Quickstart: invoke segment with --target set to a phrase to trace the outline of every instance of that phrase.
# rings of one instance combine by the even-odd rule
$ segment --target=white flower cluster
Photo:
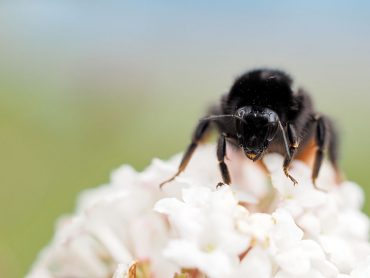
[[[175,277],[256,278],[318,278],[322,277],[353,278],[370,278],[369,218],[360,211],[363,204],[363,193],[358,185],[346,181],[340,185],[336,184],[333,172],[329,165],[324,165],[317,183],[320,190],[313,187],[310,177],[310,169],[303,163],[295,161],[290,172],[300,182],[296,187],[282,172],[282,157],[276,154],[266,155],[264,162],[271,177],[267,177],[261,168],[241,157],[238,153],[228,153],[230,167],[234,184],[216,189],[216,185],[220,180],[213,145],[199,147],[186,172],[159,191],[158,184],[176,172],[180,155],[167,162],[156,160],[142,173],[138,173],[128,166],[124,166],[114,172],[110,184],[81,193],[75,214],[61,219],[58,223],[53,242],[40,254],[27,278],[69,277],[140,277],[171,278]]]

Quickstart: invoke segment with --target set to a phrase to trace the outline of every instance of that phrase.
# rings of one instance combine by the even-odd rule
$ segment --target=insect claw
[[[165,181],[159,184],[159,189],[162,190],[164,185],[168,183],[170,181]]]
[[[313,184],[313,185],[315,189],[320,191],[323,192],[327,193],[329,191],[319,188],[316,183],[316,179],[314,179],[312,180]]]
[[[171,179],[166,180],[159,184],[159,187],[161,191],[163,187],[163,186],[169,183],[174,180],[177,176],[177,175],[174,176],[170,178]]]
[[[298,181],[291,176],[289,176],[290,180],[292,181],[294,186],[298,185]]]
[[[298,185],[298,181],[293,177],[289,174],[288,169],[284,169],[284,172],[286,176],[287,177],[292,181],[294,186]]]
[[[216,185],[216,189],[217,189],[225,185],[225,183],[221,182],[220,182]]]

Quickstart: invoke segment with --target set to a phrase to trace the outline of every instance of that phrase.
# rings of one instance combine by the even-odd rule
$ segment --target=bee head
[[[235,115],[238,120],[235,121],[237,136],[239,145],[243,150],[246,156],[251,160],[255,161],[261,158],[263,153],[274,138],[277,132],[279,118],[275,111],[268,108],[253,107],[249,106],[245,106],[240,108],[236,111]]]

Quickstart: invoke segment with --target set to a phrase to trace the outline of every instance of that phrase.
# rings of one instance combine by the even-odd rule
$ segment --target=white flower
[[[370,256],[367,256],[366,258],[359,263],[358,264],[351,272],[350,276],[353,278],[365,278],[370,277]]]
[[[188,268],[195,267],[203,271],[212,277],[224,277],[231,273],[233,265],[239,261],[238,257],[243,251],[247,249],[250,243],[250,238],[244,235],[236,229],[235,224],[240,216],[240,210],[246,211],[243,207],[238,206],[238,202],[230,188],[226,187],[216,191],[212,191],[206,187],[191,187],[183,190],[183,202],[176,199],[170,198],[163,199],[156,203],[155,210],[168,215],[171,226],[175,229],[177,236],[181,239],[175,239],[170,241],[168,247],[163,251],[166,257],[173,260],[182,267]]]
[[[368,241],[370,226],[369,218],[360,211],[364,201],[364,195],[360,187],[351,182],[344,182],[340,185],[336,185],[333,171],[328,164],[324,164],[317,183],[319,190],[314,187],[310,178],[311,169],[297,160],[292,163],[291,173],[300,183],[295,187],[282,171],[283,158],[276,154],[266,155],[264,162],[271,176],[271,181],[259,167],[233,151],[228,153],[228,163],[234,184],[216,189],[216,185],[221,179],[213,145],[206,145],[198,149],[185,172],[160,191],[158,185],[176,172],[181,154],[166,162],[155,160],[142,174],[127,166],[123,166],[113,173],[109,184],[82,192],[78,202],[76,212],[59,220],[53,240],[41,253],[27,277],[47,278],[52,277],[145,277],[166,278],[194,276],[204,274],[211,278],[251,278],[304,278],[308,277],[357,278],[370,277],[370,245]]]

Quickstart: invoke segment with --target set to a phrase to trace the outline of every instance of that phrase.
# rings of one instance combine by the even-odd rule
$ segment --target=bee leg
[[[338,165],[338,134],[336,129],[335,126],[332,121],[328,120],[328,125],[330,136],[329,135],[328,146],[328,154],[329,160],[333,167],[336,173],[336,181],[338,184],[342,182],[343,178]]]
[[[299,145],[299,141],[297,135],[294,125],[290,124],[288,124],[287,129],[288,138],[289,142],[289,155],[286,155],[284,161],[283,165],[283,169],[285,174],[294,184],[295,185],[299,183],[290,175],[288,171],[292,160],[293,159],[297,149]]]
[[[315,140],[317,147],[312,174],[312,180],[314,185],[316,186],[316,180],[318,176],[324,156],[324,151],[327,145],[328,129],[328,123],[326,119],[321,116],[316,119],[316,127]],[[335,159],[335,155],[333,158]]]
[[[222,176],[223,182],[218,183],[216,187],[218,188],[224,184],[230,185],[231,181],[229,171],[225,162],[226,150],[226,137],[223,133],[219,138],[218,140],[217,147],[217,157],[219,164],[220,171]]]
[[[194,152],[198,145],[209,131],[210,124],[210,120],[203,120],[198,123],[198,124],[193,134],[191,143],[188,147],[183,156],[177,171],[176,174],[169,179],[163,182],[159,185],[161,189],[165,184],[170,182],[174,180],[180,173],[184,171],[188,164]]]

